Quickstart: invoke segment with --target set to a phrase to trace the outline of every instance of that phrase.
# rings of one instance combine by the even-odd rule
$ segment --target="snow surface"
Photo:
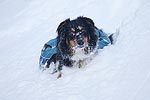
[[[77,0],[14,0],[0,0],[0,62],[0,100],[150,100],[150,47],[148,43],[150,43],[150,0],[83,0],[85,1]],[[97,27],[101,28],[108,33],[115,32],[116,28],[120,28],[120,34],[116,43],[114,46],[109,46],[105,48],[95,57],[93,61],[83,68],[80,69],[76,68],[64,68],[63,73],[63,77],[60,79],[56,79],[56,75],[52,75],[48,72],[40,73],[38,69],[38,62],[41,49],[44,43],[53,38],[57,35],[55,31],[60,22],[68,18],[74,19],[78,16],[86,16],[93,19]]]

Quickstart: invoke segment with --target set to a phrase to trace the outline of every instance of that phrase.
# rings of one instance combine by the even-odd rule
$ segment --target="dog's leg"
[[[113,35],[112,33],[109,37],[111,44],[111,45],[115,44],[112,42],[114,42]]]
[[[83,65],[84,60],[83,62],[83,60],[79,60],[79,64],[78,66],[80,69]]]
[[[111,45],[114,45],[115,44],[120,33],[120,29],[116,29],[116,32],[111,34],[110,36],[109,34],[109,38],[111,42]]]
[[[61,78],[62,76],[62,72],[60,71],[58,71],[58,74],[57,79]]]
[[[62,72],[61,71],[63,66],[63,62],[64,61],[60,60],[57,65],[57,70],[58,74],[57,79],[61,78],[62,76]]]
[[[45,68],[49,68],[50,65],[52,61],[51,60],[50,58],[47,62],[46,66],[45,67]]]

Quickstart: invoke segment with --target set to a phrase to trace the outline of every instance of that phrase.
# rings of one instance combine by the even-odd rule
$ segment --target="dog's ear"
[[[87,17],[79,16],[81,17],[76,18],[82,20],[83,21],[92,27],[94,27],[95,26],[93,20]]]
[[[78,19],[86,24],[86,27],[88,27],[89,39],[89,45],[93,47],[94,48],[95,48],[97,41],[98,38],[96,34],[95,33],[95,25],[92,19],[85,17],[81,17],[83,16],[79,17],[78,18]]]
[[[58,36],[62,36],[63,34],[61,33],[64,33],[65,29],[65,28],[70,21],[70,19],[66,19],[66,20],[60,23],[56,31],[57,31],[58,35]]]

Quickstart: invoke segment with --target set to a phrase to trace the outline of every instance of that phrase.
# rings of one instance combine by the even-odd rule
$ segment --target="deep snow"
[[[149,13],[150,5],[150,0],[112,0],[114,1],[106,0],[86,0],[82,1],[78,0],[57,0],[53,1],[47,0],[0,0],[0,37],[0,85],[0,100],[70,100],[150,100],[150,67],[150,48],[148,44],[150,41],[150,11]],[[42,48],[44,43],[53,38],[57,35],[55,31],[60,22],[67,18],[71,18],[72,19],[83,15],[93,19],[97,27],[101,28],[108,33],[113,32],[118,28],[120,29],[120,34],[116,43],[114,46],[109,46],[100,51],[99,55],[95,57],[93,61],[83,68],[80,69],[76,68],[64,68],[62,78],[58,80],[56,79],[56,75],[50,75],[48,72],[40,73],[38,69],[38,62],[41,48]]]

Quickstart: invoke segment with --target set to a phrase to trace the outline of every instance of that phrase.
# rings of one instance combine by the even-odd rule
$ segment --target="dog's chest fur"
[[[73,49],[73,54],[71,58],[73,60],[77,61],[82,60],[87,57],[87,54],[85,54],[84,48],[78,48],[74,50]]]

